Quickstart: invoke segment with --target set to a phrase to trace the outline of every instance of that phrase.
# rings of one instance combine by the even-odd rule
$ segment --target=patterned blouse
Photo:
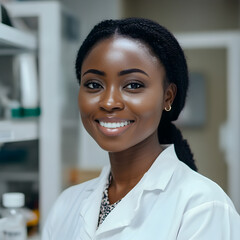
[[[110,204],[108,197],[108,189],[110,185],[112,180],[112,176],[110,172],[105,188],[103,192],[103,195],[100,208],[99,218],[98,223],[98,228],[106,218],[108,215],[115,207],[121,200],[121,199],[118,201],[112,204]]]

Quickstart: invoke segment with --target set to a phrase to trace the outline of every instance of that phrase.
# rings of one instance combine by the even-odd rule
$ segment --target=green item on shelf
[[[40,107],[36,108],[23,108],[23,117],[37,117],[39,116],[41,112]]]
[[[22,108],[12,108],[11,111],[11,117],[14,118],[22,118],[23,117],[23,113]]]

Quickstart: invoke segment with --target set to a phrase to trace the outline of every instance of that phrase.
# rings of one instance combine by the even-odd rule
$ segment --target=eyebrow
[[[128,74],[137,72],[140,73],[145,74],[143,75],[149,76],[146,72],[140,69],[136,68],[131,68],[133,69],[128,69],[121,71],[120,71],[118,75],[120,76]]]
[[[146,72],[140,69],[136,68],[131,68],[133,69],[128,69],[120,71],[118,74],[120,76],[121,76],[137,72],[140,73],[145,74],[143,75],[149,76]],[[83,76],[89,73],[97,74],[98,75],[102,76],[106,76],[105,72],[95,69],[90,69],[86,71],[83,75]]]
[[[105,76],[106,74],[104,72],[96,69],[90,69],[86,71],[83,75],[83,76],[89,73],[98,74],[96,75]]]

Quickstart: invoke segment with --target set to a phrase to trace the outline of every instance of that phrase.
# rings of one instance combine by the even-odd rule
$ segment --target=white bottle
[[[23,109],[23,113],[25,117],[35,117],[39,116],[40,112],[39,105],[39,98],[37,72],[36,57],[34,54],[30,53],[22,53],[14,57],[16,58],[15,59],[14,65],[15,73],[15,77],[20,83],[20,89],[21,99],[20,101]]]
[[[4,193],[3,196],[2,201],[3,199],[3,205],[6,209],[5,208],[4,214],[5,222],[3,228],[3,239],[6,240],[26,240],[27,238],[26,220],[25,220],[22,209],[25,203],[25,197],[23,193]]]

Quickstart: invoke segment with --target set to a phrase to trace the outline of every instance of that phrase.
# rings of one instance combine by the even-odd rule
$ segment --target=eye
[[[124,87],[127,89],[137,89],[142,88],[145,86],[142,84],[137,82],[133,82],[128,84]]]
[[[88,82],[84,84],[84,86],[90,89],[99,89],[104,87],[100,86],[102,85],[96,82]]]

